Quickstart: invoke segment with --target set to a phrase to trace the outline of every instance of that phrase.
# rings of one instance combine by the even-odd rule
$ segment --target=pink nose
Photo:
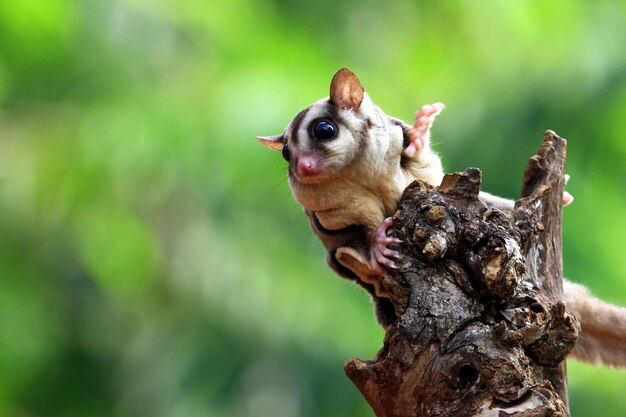
[[[313,176],[318,175],[319,171],[319,164],[317,160],[313,157],[309,156],[304,156],[299,159],[297,167],[298,174],[302,176]]]

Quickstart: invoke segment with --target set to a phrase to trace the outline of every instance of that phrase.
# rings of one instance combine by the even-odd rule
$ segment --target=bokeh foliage
[[[372,416],[371,411],[343,374],[342,365],[350,356],[372,357],[383,340],[366,296],[354,285],[336,278],[324,265],[322,249],[287,189],[283,159],[252,141],[253,135],[279,133],[298,109],[327,94],[331,74],[344,65],[357,73],[372,97],[386,111],[409,121],[420,104],[443,100],[448,108],[435,124],[434,140],[449,172],[476,165],[483,170],[488,191],[515,198],[523,166],[549,127],[569,140],[568,169],[576,202],[565,210],[565,272],[572,280],[585,283],[604,299],[626,305],[626,258],[623,254],[626,206],[626,3],[614,1],[377,1],[163,0],[1,0],[0,5],[0,416],[244,416]],[[573,416],[625,416],[626,373],[569,362],[569,375]]]

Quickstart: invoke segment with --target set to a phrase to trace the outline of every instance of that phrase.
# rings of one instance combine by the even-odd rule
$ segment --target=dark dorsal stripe
[[[303,140],[309,140],[312,148],[317,149],[323,152],[330,152],[329,146],[330,142],[318,141],[312,138],[307,125],[307,138],[304,139],[299,137],[298,134],[302,124],[308,113],[315,105],[311,105],[301,111],[295,116],[287,133],[289,141],[295,146]],[[339,109],[329,100],[324,103],[319,116],[312,121],[327,119],[335,123],[339,130],[347,128],[347,124],[344,119],[339,113]],[[367,146],[367,142],[369,130],[372,126],[372,121],[365,117],[364,123],[358,131],[353,131],[352,134],[356,142],[356,147],[357,157],[361,157],[364,153]]]
[[[369,132],[371,128],[371,122],[368,117],[367,121],[354,133],[355,142],[357,142],[356,146],[357,146],[356,150],[355,159],[360,159],[364,157],[365,153],[368,143]]]
[[[359,118],[364,121],[363,125],[356,131],[351,131],[351,133],[356,142],[356,158],[362,157],[366,149],[369,130],[371,127],[371,120],[359,113],[355,113],[354,116]],[[328,114],[329,119],[335,123],[339,129],[348,129],[347,124],[348,124],[340,114],[338,107],[329,99],[325,104],[326,115]],[[315,142],[316,146],[324,151],[328,151],[328,147],[326,142]]]
[[[297,144],[299,139],[298,136],[298,131],[302,122],[312,106],[309,106],[298,113],[294,118],[292,122],[290,131],[288,133],[288,137],[292,142],[293,144]]]

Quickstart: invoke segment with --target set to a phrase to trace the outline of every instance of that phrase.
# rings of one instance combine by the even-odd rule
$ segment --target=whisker
[[[279,186],[280,186],[288,179],[288,175],[284,177],[281,180],[273,186],[271,190],[272,193],[276,192]]]
[[[337,156],[339,153],[340,152],[349,147],[349,145],[344,145],[339,147],[333,148],[326,148],[323,150],[324,156]]]
[[[267,172],[269,172],[269,173],[273,174],[284,171],[285,169],[284,165],[283,167],[278,168]]]

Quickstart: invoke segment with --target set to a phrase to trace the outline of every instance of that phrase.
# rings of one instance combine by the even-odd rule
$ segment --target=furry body
[[[303,206],[313,229],[328,251],[327,263],[340,275],[354,280],[370,292],[376,305],[378,320],[384,325],[392,324],[396,316],[380,283],[387,269],[394,267],[393,259],[399,255],[388,246],[398,241],[385,236],[385,231],[395,210],[406,185],[418,179],[438,186],[444,175],[440,159],[430,148],[429,137],[432,122],[443,105],[424,106],[416,116],[416,123],[412,126],[387,115],[373,103],[354,74],[343,68],[333,77],[329,97],[319,100],[303,110],[291,121],[282,135],[256,138],[268,147],[282,152],[289,165],[289,182],[295,199]],[[572,353],[574,357],[590,362],[599,362],[618,367],[626,367],[626,309],[607,304],[590,295],[586,288],[566,281],[564,287],[567,309],[581,321],[582,333]],[[514,202],[482,192],[480,197],[489,206],[507,210],[512,210]]]

